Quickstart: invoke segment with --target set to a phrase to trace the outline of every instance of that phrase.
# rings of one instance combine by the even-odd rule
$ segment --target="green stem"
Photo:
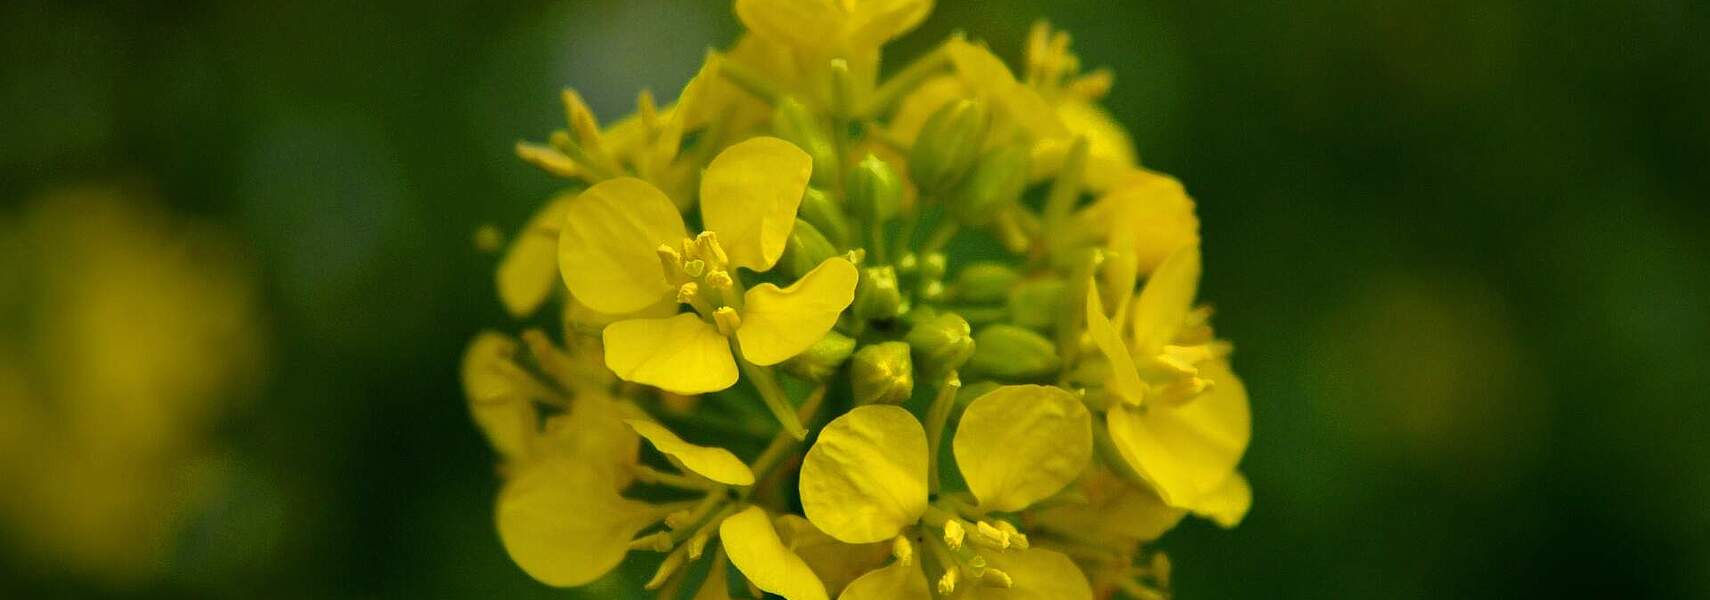
[[[636,465],[632,468],[637,479],[645,483],[669,486],[687,490],[707,491],[717,488],[719,484],[709,480],[699,479],[685,475],[664,472],[644,465]]]
[[[941,45],[930,53],[920,58],[886,81],[877,88],[861,112],[866,117],[873,118],[887,113],[895,103],[929,77],[950,65],[948,51]]]
[[[1048,193],[1044,207],[1046,238],[1055,242],[1068,239],[1066,224],[1080,194],[1089,145],[1086,136],[1077,136],[1064,159],[1062,166]],[[1060,243],[1053,247],[1053,254],[1062,247]]]
[[[742,371],[751,381],[759,393],[764,403],[781,425],[784,432],[799,441],[806,439],[807,432],[803,427],[786,393],[778,382],[771,368],[766,366],[755,365],[742,356],[733,339],[732,348],[737,355],[737,361]]]
[[[959,224],[947,215],[943,215],[922,247],[921,255],[928,255],[941,251],[951,240],[959,230]]]
[[[776,85],[763,76],[748,69],[732,61],[727,60],[720,62],[719,73],[724,77],[739,87],[769,104],[775,106],[783,95]]]
[[[957,373],[952,370],[941,384],[927,413],[927,431],[929,439],[929,493],[937,493],[940,487],[940,450],[945,427],[956,396],[961,384]]]

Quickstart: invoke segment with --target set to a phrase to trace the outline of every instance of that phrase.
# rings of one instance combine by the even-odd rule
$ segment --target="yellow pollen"
[[[715,323],[722,335],[729,336],[734,335],[741,325],[741,318],[735,309],[728,307],[719,307],[713,314]]]

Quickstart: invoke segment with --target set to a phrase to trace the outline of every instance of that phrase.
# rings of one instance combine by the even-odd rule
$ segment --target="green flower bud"
[[[813,167],[811,179],[814,184],[822,186],[835,185],[838,168],[838,154],[827,127],[804,104],[792,97],[784,97],[777,105],[772,118],[773,130],[777,136],[793,143],[812,157]]]
[[[903,312],[903,301],[894,267],[888,266],[863,267],[853,303],[854,313],[859,320],[879,320],[895,318]]]
[[[1027,185],[1030,154],[1029,149],[1020,145],[1008,145],[989,152],[980,158],[971,171],[949,197],[947,207],[954,218],[969,226],[983,226],[989,223],[1000,213],[1019,199]]]
[[[1055,326],[1066,290],[1066,285],[1063,280],[1051,278],[1026,280],[1012,288],[1009,295],[1008,304],[1011,320],[1014,324],[1038,330],[1047,330]]]
[[[1054,343],[1040,334],[1024,328],[1006,324],[994,324],[982,329],[975,337],[975,351],[967,366],[969,370],[998,380],[1013,382],[1038,381],[1051,377],[1062,366]]]
[[[987,124],[986,111],[980,103],[969,100],[959,100],[945,105],[928,118],[921,129],[916,142],[909,155],[909,166],[914,182],[924,194],[935,195],[951,190],[964,176],[979,156]]]
[[[781,367],[784,371],[808,381],[817,383],[829,380],[852,354],[856,344],[855,340],[832,330],[803,352],[783,363]]]
[[[961,367],[972,355],[975,347],[968,322],[959,315],[952,313],[941,313],[927,320],[915,324],[906,336],[906,340],[920,363],[922,371],[929,381],[936,380]]]
[[[851,370],[851,377],[854,401],[859,405],[880,403],[899,404],[907,400],[912,395],[914,378],[909,344],[901,342],[884,342],[863,347],[854,354]]]
[[[818,229],[808,222],[798,219],[789,236],[781,263],[787,274],[799,278],[826,260],[838,254],[835,248]]]
[[[901,180],[887,163],[873,154],[869,154],[850,170],[845,191],[849,208],[857,217],[876,227],[894,217],[900,208],[902,193]]]
[[[1020,274],[1010,267],[1001,263],[993,262],[977,262],[964,267],[957,275],[955,282],[955,297],[959,302],[980,303],[998,303],[1006,301],[1012,287],[1022,280]]]
[[[831,195],[819,189],[811,187],[804,194],[798,213],[799,218],[812,224],[830,241],[837,247],[847,247],[849,243],[850,227],[847,219],[841,207]]]

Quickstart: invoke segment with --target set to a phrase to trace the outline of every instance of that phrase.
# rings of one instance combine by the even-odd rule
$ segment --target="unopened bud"
[[[1021,326],[1039,330],[1044,330],[1054,326],[1067,288],[1061,279],[1033,279],[1024,281],[1012,288],[1007,302],[1012,323]]]
[[[858,405],[875,404],[898,404],[907,400],[912,394],[914,378],[909,346],[901,342],[884,342],[863,347],[854,354],[851,370],[851,379],[855,401]]]
[[[961,302],[985,304],[1005,302],[1008,298],[1011,288],[1021,281],[1021,275],[1009,266],[995,262],[977,262],[962,268],[955,280],[955,299]]]
[[[890,266],[877,266],[862,269],[853,304],[855,316],[863,320],[881,320],[894,318],[902,313],[902,295],[898,283],[895,269]]]
[[[822,382],[831,378],[853,353],[856,344],[855,340],[832,330],[804,351],[783,363],[781,368],[791,374],[811,382]]]
[[[894,217],[900,208],[902,196],[902,187],[900,179],[888,163],[873,154],[869,154],[851,169],[847,179],[845,191],[850,211],[860,219],[875,227]]]
[[[998,380],[1014,382],[1043,380],[1056,372],[1062,363],[1052,341],[1031,330],[1007,324],[994,324],[982,329],[975,337],[975,351],[967,366],[971,370]]]
[[[915,184],[926,194],[938,194],[951,190],[969,170],[979,155],[987,124],[986,111],[980,103],[970,100],[959,100],[947,104],[931,115],[923,125],[909,156],[909,168]]]
[[[946,312],[915,324],[905,338],[919,360],[921,371],[928,381],[933,381],[961,367],[973,354],[975,345],[969,324],[959,315]]]
[[[825,260],[838,254],[835,247],[817,228],[803,220],[798,219],[795,224],[787,241],[785,251],[781,262],[785,272],[793,277],[801,277],[819,265]]]
[[[772,117],[773,130],[777,136],[793,143],[804,151],[811,157],[813,164],[811,179],[814,184],[824,186],[835,185],[838,170],[837,153],[829,133],[829,129],[815,114],[799,101],[792,97],[786,97],[779,102]]]
[[[850,234],[848,221],[842,208],[831,195],[817,188],[810,187],[804,194],[798,213],[799,218],[814,225],[825,237],[839,247],[847,246]]]
[[[963,223],[972,226],[983,226],[989,223],[1008,206],[1016,202],[1026,188],[1029,169],[1029,149],[1020,145],[1008,145],[996,149],[982,156],[948,199],[947,207],[953,216]]]

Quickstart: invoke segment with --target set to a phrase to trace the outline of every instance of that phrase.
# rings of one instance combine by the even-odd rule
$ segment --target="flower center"
[[[719,243],[715,232],[701,232],[695,238],[684,238],[678,248],[664,243],[657,252],[668,281],[677,288],[677,302],[691,306],[705,319],[722,325],[740,323],[733,319],[742,302],[741,287],[730,267],[728,256]],[[717,315],[721,312],[730,313],[721,320]]]

